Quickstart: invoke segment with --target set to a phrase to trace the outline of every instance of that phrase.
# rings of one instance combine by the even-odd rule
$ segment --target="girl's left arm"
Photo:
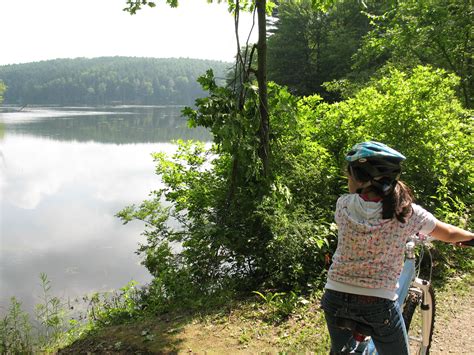
[[[436,225],[434,229],[430,234],[430,235],[439,240],[450,243],[456,243],[460,242],[467,241],[474,239],[474,233],[464,230],[460,228],[440,221],[436,221]]]

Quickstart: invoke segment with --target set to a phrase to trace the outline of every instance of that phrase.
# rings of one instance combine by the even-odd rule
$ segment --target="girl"
[[[414,203],[411,191],[403,182],[398,180],[401,170],[400,164],[405,158],[402,154],[384,144],[370,141],[355,145],[347,154],[349,182],[348,180],[349,193],[340,197],[336,205],[335,220],[338,226],[338,243],[329,272],[322,303],[331,340],[331,354],[338,354],[348,342],[352,335],[350,331],[339,327],[338,318],[350,319],[362,325],[372,338],[379,354],[395,354],[400,355],[409,353],[407,334],[396,295],[397,283],[403,267],[405,244],[408,237],[417,233],[429,234],[435,238],[447,242],[454,243],[474,239],[474,234],[454,226],[438,221],[433,215]]]

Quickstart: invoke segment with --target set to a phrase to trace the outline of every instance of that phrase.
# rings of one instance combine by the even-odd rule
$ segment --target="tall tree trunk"
[[[256,0],[256,4],[258,21],[258,29],[259,37],[257,46],[258,54],[258,61],[257,78],[259,90],[259,103],[260,123],[259,136],[260,140],[259,155],[263,165],[263,173],[266,178],[269,174],[270,160],[270,154],[269,133],[270,127],[269,123],[267,77],[267,49],[266,26],[266,0]]]

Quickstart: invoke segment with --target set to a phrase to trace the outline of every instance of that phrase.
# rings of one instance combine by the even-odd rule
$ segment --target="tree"
[[[399,68],[405,69],[427,64],[447,70],[460,77],[460,94],[465,106],[469,108],[473,106],[474,83],[473,78],[474,65],[472,56],[473,50],[473,39],[472,2],[468,0],[443,0],[427,1],[406,0],[393,2],[391,7],[382,15],[374,14],[368,14],[374,27],[367,36],[361,49],[357,56],[356,67],[360,70],[368,70],[372,73],[386,63],[387,61]]]
[[[3,101],[3,95],[6,90],[6,88],[5,84],[1,81],[0,82],[0,105]]]
[[[355,77],[353,68],[354,56],[362,46],[364,38],[373,27],[367,13],[375,15],[381,15],[390,9],[390,2],[378,0],[356,1],[350,0],[328,1],[317,2],[310,0],[282,1],[276,11],[276,20],[272,23],[268,45],[269,56],[268,73],[270,79],[282,85],[288,86],[291,91],[298,95],[320,94],[327,101],[336,101],[346,96],[342,84],[349,84],[353,86],[362,79],[363,72],[359,71]],[[379,62],[375,62],[371,65],[376,66]]]
[[[6,88],[5,84],[1,81],[0,82],[0,105],[3,101],[3,95],[6,90]],[[3,137],[4,133],[4,124],[2,123],[0,123],[0,140]]]
[[[291,271],[292,266],[285,265],[285,260],[294,259],[290,252],[279,252],[287,243],[283,240],[272,242],[275,233],[269,225],[285,212],[285,185],[277,182],[281,177],[280,169],[300,163],[296,161],[280,163],[288,157],[279,153],[304,149],[297,139],[281,139],[291,144],[279,144],[279,136],[293,130],[299,136],[299,129],[295,122],[296,101],[283,90],[275,87],[271,106],[274,110],[269,110],[266,74],[266,14],[272,3],[259,0],[247,2],[228,1],[229,7],[234,16],[237,28],[240,10],[254,11],[258,18],[259,38],[258,45],[241,47],[238,36],[235,74],[239,82],[227,87],[218,86],[211,70],[198,80],[209,95],[196,101],[197,109],[187,108],[184,112],[192,126],[205,126],[213,135],[214,147],[206,153],[199,145],[181,144],[178,152],[172,159],[156,154],[157,170],[166,185],[164,189],[153,193],[153,199],[124,210],[118,215],[126,222],[138,218],[146,221],[149,229],[145,231],[149,243],[138,250],[146,256],[144,262],[155,277],[156,282],[169,279],[167,272],[175,268],[157,265],[157,260],[167,265],[173,265],[191,278],[190,284],[206,289],[213,280],[220,284],[211,285],[210,289],[217,289],[226,278],[230,277],[237,281],[241,278],[246,287],[260,287],[270,274],[279,269],[276,283],[289,284],[307,279],[306,269],[299,267]],[[325,162],[317,160],[322,169],[315,168],[314,163],[303,164],[298,170],[311,169],[314,182],[329,187],[324,177],[329,176]],[[296,240],[310,231],[315,234],[310,218],[306,218],[305,224],[295,225],[293,233]],[[319,250],[328,244],[322,240],[332,232],[324,226],[324,234],[308,238]],[[183,227],[183,231],[176,233],[165,226],[167,218],[175,218]],[[129,6],[126,10],[133,14],[144,5],[150,5],[149,1],[128,1]],[[181,253],[170,254],[169,242],[179,242],[184,247]],[[270,117],[272,121],[273,146],[279,151],[270,153]],[[299,206],[287,223],[291,224],[304,209]],[[163,197],[173,206],[164,210],[159,201]],[[321,258],[321,253],[307,253],[310,259]],[[276,198],[280,210],[274,212],[273,203]],[[299,248],[303,254],[308,250],[303,243]],[[294,228],[283,225],[280,232]],[[176,6],[176,2],[166,1],[172,6]],[[305,159],[313,159],[312,154],[308,154]],[[300,183],[304,179],[295,179],[295,183]],[[284,275],[292,274],[286,281]],[[257,67],[252,66],[256,57]]]
[[[423,157],[423,165],[415,161],[409,176],[415,179],[420,172],[429,171],[438,175],[426,174],[428,189],[415,191],[426,200],[453,191],[453,206],[440,206],[455,219],[465,212],[462,183],[455,184],[472,175],[472,167],[466,164],[468,137],[466,133],[468,120],[453,96],[452,87],[457,79],[441,72],[432,74],[428,68],[421,68],[413,78],[398,71],[373,83],[354,98],[334,104],[323,103],[320,95],[298,98],[274,83],[268,83],[267,111],[269,118],[271,157],[269,170],[265,169],[262,154],[261,82],[253,80],[263,62],[258,46],[242,46],[238,45],[237,62],[234,76],[241,79],[239,85],[218,85],[211,69],[198,80],[209,95],[196,100],[195,109],[187,108],[183,111],[191,126],[203,126],[211,132],[214,142],[210,149],[192,142],[180,142],[176,153],[171,156],[155,153],[156,171],[163,183],[162,189],[152,192],[149,199],[136,206],[129,206],[117,214],[126,223],[137,218],[145,223],[146,244],[140,246],[138,253],[144,257],[143,262],[154,277],[151,287],[159,297],[169,297],[180,303],[197,287],[197,293],[204,295],[223,289],[253,290],[266,287],[282,289],[302,288],[322,282],[327,253],[334,248],[333,206],[344,185],[340,171],[342,154],[355,139],[380,139],[400,145],[405,143],[414,156]],[[229,1],[237,23],[240,6],[238,1]],[[453,156],[457,162],[440,159],[440,164],[429,164],[445,156]],[[181,245],[180,251],[173,251],[171,245]],[[148,5],[147,0],[128,4]],[[456,147],[454,157],[450,151],[454,143]],[[256,55],[257,68],[251,67]],[[454,182],[451,188],[445,182]],[[423,133],[422,140],[416,133]],[[441,130],[439,124],[447,125]]]
[[[269,51],[268,55],[269,61],[269,78],[279,84],[288,86],[293,93],[300,95],[306,95],[315,92],[313,84],[311,85],[314,80],[314,71],[311,61],[311,55],[312,49],[309,44],[309,39],[314,37],[314,33],[309,33],[308,28],[313,20],[313,13],[311,5],[308,8],[309,1],[305,1],[301,6],[295,3],[284,3],[278,7],[277,17],[277,21],[270,30],[271,35],[268,42]]]
[[[326,82],[343,78],[350,73],[353,55],[361,45],[363,36],[369,31],[369,22],[363,11],[367,10],[366,5],[356,1],[348,0],[340,1],[323,8],[314,7],[312,0],[303,0],[298,2],[290,1],[281,3],[277,11],[277,19],[270,30],[271,35],[268,42],[269,59],[268,68],[269,78],[282,85],[288,86],[292,92],[298,95],[310,95],[316,93],[331,101],[339,99],[338,95],[328,91],[323,85]]]
[[[267,12],[270,11],[274,3],[266,0],[258,0],[241,2],[238,0],[228,0],[229,11],[233,13],[236,23],[236,28],[238,28],[238,20],[240,11],[256,11],[258,20],[258,31],[259,35],[258,39],[257,48],[258,65],[256,70],[256,74],[258,85],[260,124],[258,132],[260,141],[260,145],[258,149],[258,153],[262,162],[263,176],[268,178],[270,166],[270,145],[269,141],[270,133],[267,86],[266,61],[267,53],[266,16]],[[144,6],[155,7],[155,3],[147,0],[127,0],[127,7],[123,9],[133,15]],[[241,66],[245,68],[247,64],[240,55],[240,47],[238,44],[237,53],[237,65]],[[178,0],[165,0],[172,8],[178,6]],[[249,78],[248,74],[243,78]],[[235,34],[238,36],[238,30]],[[220,4],[221,0],[217,0]]]
[[[266,19],[267,4],[266,0],[256,0],[256,6],[258,18],[258,34],[257,55],[258,61],[257,74],[257,78],[259,89],[259,101],[260,123],[259,131],[261,143],[259,150],[263,165],[263,172],[264,176],[268,175],[270,160],[270,145],[269,136],[270,132],[268,100],[267,77],[267,42]]]

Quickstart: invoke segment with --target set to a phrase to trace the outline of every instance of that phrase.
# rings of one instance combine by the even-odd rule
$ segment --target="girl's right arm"
[[[467,241],[474,239],[474,233],[464,230],[460,228],[440,221],[436,221],[436,225],[434,229],[430,234],[432,236],[436,239],[446,242],[451,243],[456,243],[460,242]]]

